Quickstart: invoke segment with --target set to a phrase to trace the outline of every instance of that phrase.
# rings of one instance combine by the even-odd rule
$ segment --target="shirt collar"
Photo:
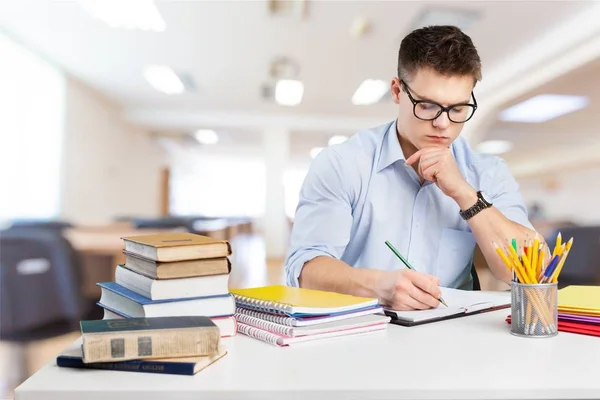
[[[377,168],[377,173],[398,161],[406,159],[401,148],[398,138],[396,125],[397,121],[395,120],[390,125],[386,133],[382,143],[382,147]]]

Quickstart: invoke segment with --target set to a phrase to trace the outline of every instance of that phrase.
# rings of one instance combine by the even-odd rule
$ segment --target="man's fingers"
[[[426,179],[427,180],[433,181],[435,180],[437,175],[440,171],[440,166],[435,163],[427,168],[427,169],[422,170],[421,173],[422,177]]]
[[[441,293],[437,282],[429,278],[428,275],[420,273],[415,271],[410,271],[413,273],[407,274],[413,285],[428,293],[435,298],[439,298],[441,295]]]
[[[412,165],[413,164],[417,161],[424,155],[433,152],[438,152],[440,148],[434,147],[427,147],[421,149],[416,152],[406,160],[406,164],[408,165]]]
[[[418,301],[414,298],[407,292],[399,292],[397,296],[394,309],[401,310],[422,310],[432,308],[427,305]]]
[[[428,306],[428,308],[435,308],[438,306],[439,302],[438,298],[437,298],[415,286],[413,288],[410,293],[409,293],[411,297],[419,302]]]

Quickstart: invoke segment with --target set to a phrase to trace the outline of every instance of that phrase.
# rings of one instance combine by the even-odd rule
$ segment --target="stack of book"
[[[98,305],[104,308],[104,319],[110,319],[181,316],[207,316],[220,328],[221,337],[235,336],[237,329],[237,324],[234,316],[235,302],[229,291],[229,275],[232,268],[228,257],[231,253],[230,244],[226,241],[184,232],[124,237],[125,264],[117,266],[114,282],[97,283],[103,289]]]
[[[358,297],[330,292],[283,286],[268,286],[255,288],[231,290],[236,302],[236,317],[238,321],[238,332],[277,346],[287,346],[299,343],[343,336],[371,333],[386,330],[390,317],[383,315],[383,310],[376,299]]]
[[[174,374],[193,375],[224,356],[227,352],[221,344],[219,328],[207,317],[160,317],[156,318],[137,318],[110,320],[81,321],[81,339],[57,357],[57,365],[61,367],[129,371]]]

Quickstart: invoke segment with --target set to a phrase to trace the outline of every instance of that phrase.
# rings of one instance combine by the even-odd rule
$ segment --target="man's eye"
[[[437,106],[433,104],[429,103],[419,103],[419,106],[421,109],[426,111],[435,109]]]

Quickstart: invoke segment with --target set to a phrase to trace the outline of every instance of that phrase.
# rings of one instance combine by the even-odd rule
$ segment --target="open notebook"
[[[392,318],[391,322],[396,324],[408,326],[417,325],[489,311],[510,307],[511,301],[510,293],[494,292],[468,291],[449,288],[441,288],[442,296],[448,305],[448,307],[441,305],[434,309],[407,311],[398,311],[389,309],[385,309],[385,313]]]

